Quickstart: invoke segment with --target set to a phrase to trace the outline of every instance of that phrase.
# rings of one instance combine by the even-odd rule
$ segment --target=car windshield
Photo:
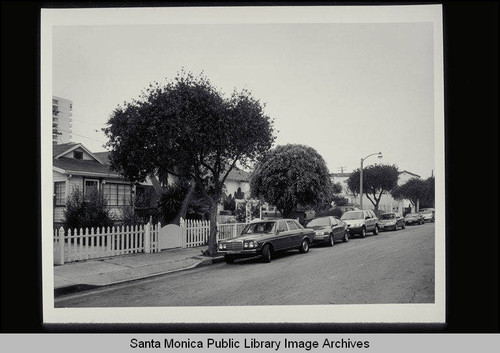
[[[348,220],[363,219],[363,212],[361,211],[356,211],[354,212],[347,212],[342,215],[341,219],[344,220]]]
[[[322,217],[324,218],[317,218],[310,221],[307,225],[307,227],[324,226],[329,226],[330,224],[330,222],[328,218],[326,217]]]
[[[266,233],[272,233],[274,229],[275,223],[276,222],[260,222],[258,223],[248,224],[244,229],[241,234]]]
[[[396,218],[395,214],[382,214],[380,218],[383,219],[392,219]]]

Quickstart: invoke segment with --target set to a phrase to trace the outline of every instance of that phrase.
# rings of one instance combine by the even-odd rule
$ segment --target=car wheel
[[[234,263],[235,259],[234,257],[229,255],[225,255],[224,258],[225,262],[229,264],[230,264]]]
[[[362,227],[361,236],[363,238],[367,237],[366,236],[366,228],[364,227]]]
[[[263,262],[268,263],[272,262],[271,261],[271,250],[269,244],[266,244],[263,248],[262,250]]]
[[[329,243],[327,244],[331,247],[334,246],[335,243],[333,234],[330,234],[329,239]]]
[[[309,243],[307,239],[303,239],[303,240],[300,247],[299,248],[300,253],[307,253],[309,250]]]
[[[378,235],[379,233],[379,229],[378,225],[376,225],[374,231],[373,230],[373,235]]]
[[[343,242],[348,242],[349,238],[348,233],[346,232],[344,232],[344,235],[342,239]]]

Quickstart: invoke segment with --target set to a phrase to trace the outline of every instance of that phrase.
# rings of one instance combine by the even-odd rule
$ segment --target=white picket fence
[[[210,232],[210,221],[186,220],[181,218],[180,225],[183,236],[183,247],[194,247],[208,244]],[[240,235],[246,223],[230,223],[228,224],[217,224],[217,241],[224,239],[232,238]]]
[[[242,232],[247,223],[231,223],[227,224],[217,224],[217,241],[225,239],[233,238],[239,236]]]
[[[62,227],[58,230],[54,230],[54,264],[63,264],[69,262],[136,253],[143,252],[148,253],[155,252],[159,252],[159,235],[160,224],[155,225],[149,224],[138,226],[130,226],[115,227],[82,229],[77,229],[65,231]]]
[[[54,232],[54,264],[59,265],[70,262],[143,252],[152,253],[160,251],[160,241],[159,236],[161,227],[160,223],[154,225],[149,223],[141,226],[130,226],[100,228],[77,229],[65,231],[62,227]],[[210,221],[187,220],[181,219],[180,224],[183,248],[208,245],[210,230]],[[246,223],[233,223],[229,224],[217,224],[217,240],[232,238],[240,235]]]

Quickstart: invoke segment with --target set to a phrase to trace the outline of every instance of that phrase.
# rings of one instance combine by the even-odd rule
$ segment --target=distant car
[[[314,238],[314,242],[321,243],[328,243],[329,246],[333,246],[336,240],[341,240],[347,243],[348,239],[347,227],[346,223],[339,219],[332,216],[325,217],[316,218],[310,221],[306,226],[306,228],[311,228],[315,233]]]
[[[405,223],[409,225],[414,224],[423,224],[425,221],[423,215],[422,215],[419,213],[407,213],[405,217]]]
[[[380,230],[398,230],[398,228],[406,229],[405,228],[405,218],[400,215],[399,213],[393,212],[389,212],[387,213],[383,213],[379,218],[379,224]]]
[[[291,219],[281,219],[279,220],[266,220],[254,222],[245,226],[240,236],[230,239],[223,240],[218,242],[218,252],[224,255],[226,263],[233,263],[236,259],[261,255],[264,262],[269,263],[275,252],[297,249],[302,253],[307,253],[309,250],[309,245],[314,241],[314,230],[304,228],[297,220]]]
[[[347,224],[347,229],[349,236],[359,234],[362,238],[366,237],[367,232],[372,232],[374,236],[379,233],[378,219],[375,214],[372,210],[357,210],[345,212],[340,219]]]
[[[422,209],[418,212],[423,216],[425,222],[434,222],[435,220],[435,210],[431,208],[427,209]]]

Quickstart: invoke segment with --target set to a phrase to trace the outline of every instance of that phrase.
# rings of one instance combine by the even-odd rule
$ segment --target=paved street
[[[409,226],[403,230],[382,232],[377,236],[368,235],[365,239],[353,238],[347,243],[337,242],[333,248],[320,246],[312,247],[308,255],[293,251],[276,256],[270,264],[263,264],[260,259],[241,260],[231,265],[222,263],[107,288],[59,297],[55,303],[55,307],[123,307],[156,306],[207,306],[274,305],[335,304],[396,303],[434,303],[434,223],[417,226]]]

